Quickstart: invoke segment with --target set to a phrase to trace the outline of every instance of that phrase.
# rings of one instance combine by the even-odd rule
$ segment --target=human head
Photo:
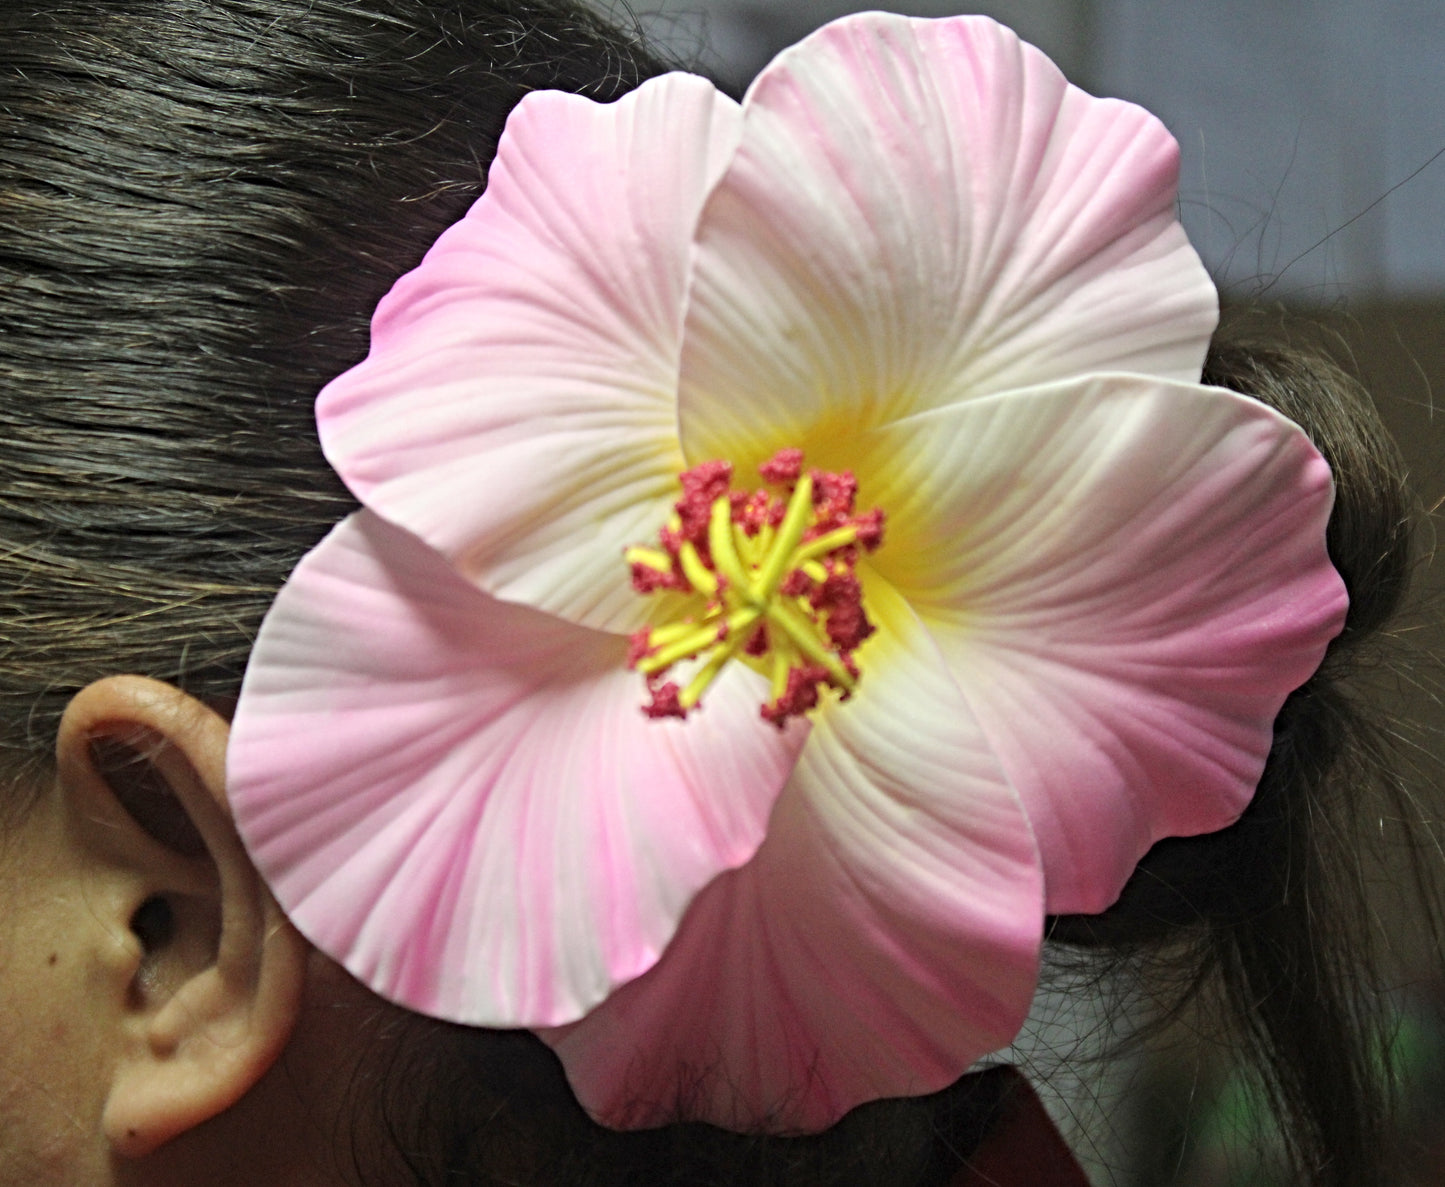
[[[367,7],[241,4],[197,6],[179,21],[172,5],[117,14],[70,4],[36,19],[44,30],[8,29],[30,84],[11,108],[36,147],[13,158],[16,233],[5,331],[12,387],[27,397],[5,403],[11,454],[9,621],[26,624],[6,644],[3,734],[18,773],[28,765],[37,787],[73,695],[99,677],[135,671],[180,685],[224,718],[259,618],[291,563],[351,505],[317,454],[310,422],[314,390],[365,351],[365,321],[377,298],[474,196],[503,115],[523,90],[544,85],[609,97],[659,67],[641,51],[599,32],[579,13],[532,5]],[[1398,523],[1392,480],[1374,461],[1349,474],[1375,534]],[[99,149],[75,123],[42,120],[61,95],[110,121]],[[1339,449],[1352,450],[1366,431],[1352,418],[1337,431]],[[94,723],[119,720],[114,700],[88,710]],[[1320,371],[1301,371],[1299,382],[1321,387]],[[1351,550],[1337,529],[1337,560]],[[70,181],[82,160],[89,180]],[[92,65],[72,66],[88,46]]]

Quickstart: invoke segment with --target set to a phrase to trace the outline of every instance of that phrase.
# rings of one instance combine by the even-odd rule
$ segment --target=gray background
[[[920,16],[982,11],[1003,21],[1049,54],[1073,81],[1095,93],[1134,99],[1159,115],[1181,141],[1184,165],[1181,192],[1184,221],[1202,255],[1231,292],[1269,294],[1326,305],[1344,294],[1416,298],[1445,296],[1445,157],[1436,157],[1445,146],[1445,5],[1433,0],[997,0],[969,7],[947,0],[917,0],[885,6]],[[828,19],[867,7],[838,0],[639,0],[632,6],[647,29],[686,58],[701,52],[701,65],[739,89],[776,52]]]

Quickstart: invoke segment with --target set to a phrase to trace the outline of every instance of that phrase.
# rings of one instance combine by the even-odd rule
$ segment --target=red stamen
[[[778,450],[773,458],[759,466],[759,472],[764,481],[779,485],[789,486],[796,484],[802,473],[803,450],[795,448]]]
[[[677,683],[670,681],[649,690],[652,694],[652,703],[642,708],[645,715],[652,719],[657,719],[673,717],[683,719],[687,717],[687,710],[680,704],[680,689]]]
[[[793,569],[784,579],[778,589],[784,595],[790,597],[801,597],[809,594],[816,584],[813,578],[800,569]]]
[[[764,526],[770,523],[774,526],[781,521],[782,511],[771,496],[764,489],[748,493],[735,491],[731,496],[733,521],[744,529],[747,535],[756,536]]]
[[[856,576],[851,570],[835,570],[811,593],[810,602],[816,610],[826,611],[825,628],[831,641],[841,652],[848,653],[856,648],[876,630],[866,616],[862,604],[862,588]]]
[[[757,657],[764,655],[768,652],[770,644],[767,627],[760,624],[744,646],[744,651],[747,655]]]
[[[857,648],[863,641],[874,633],[875,628],[864,612],[861,604],[852,604],[834,609],[827,617],[826,627],[830,640],[842,651],[850,651]]]
[[[666,589],[686,591],[691,588],[685,578],[674,568],[666,572],[661,571],[643,563],[635,562],[631,564],[631,585],[638,593],[647,594]]]
[[[875,508],[870,511],[854,518],[853,523],[858,535],[858,543],[867,551],[871,552],[877,549],[882,542],[884,522],[884,514],[880,508]]]
[[[629,643],[627,657],[627,665],[629,669],[635,669],[638,663],[655,650],[649,643],[650,635],[650,629],[644,628],[629,635]]]
[[[814,482],[814,503],[817,510],[817,527],[824,531],[843,526],[852,518],[858,485],[855,475],[850,470],[836,473],[814,470],[812,474]]]
[[[802,715],[817,706],[819,699],[819,686],[828,682],[828,672],[820,666],[809,665],[789,670],[785,691],[773,702],[761,707],[761,717],[782,729],[789,717]]]
[[[692,542],[701,549],[705,547],[712,505],[717,499],[728,495],[732,474],[731,464],[720,459],[703,463],[679,475],[684,495],[674,506],[682,523],[681,534],[683,538]]]

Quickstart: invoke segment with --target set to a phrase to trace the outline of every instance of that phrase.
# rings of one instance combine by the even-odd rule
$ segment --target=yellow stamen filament
[[[777,601],[772,604],[768,612],[769,621],[783,629],[801,654],[813,662],[827,669],[837,684],[850,691],[855,689],[856,683],[853,677],[838,660],[822,637],[816,625],[786,601]]]
[[[679,560],[686,578],[696,591],[710,597],[717,593],[719,585],[716,577],[703,563],[694,545],[688,542],[682,545],[679,551]]]
[[[671,570],[671,560],[667,553],[661,550],[638,546],[629,548],[624,553],[625,558],[628,563],[642,565],[662,574],[668,574]]]
[[[719,641],[719,617],[711,616],[700,623],[671,624],[653,630],[649,641],[658,649],[637,662],[636,669],[646,675],[663,669],[699,653]],[[743,607],[726,616],[727,642],[732,643],[734,634],[741,635],[740,647],[746,640],[747,634],[759,616],[759,611],[752,607]],[[665,640],[657,637],[664,631],[669,633]]]
[[[770,692],[771,698],[774,702],[784,695],[787,687],[788,674],[792,664],[790,658],[782,649],[774,650],[772,658],[771,685]]]
[[[784,518],[777,535],[756,578],[753,590],[755,600],[770,599],[785,575],[794,567],[793,554],[807,529],[812,513],[813,480],[810,474],[801,476],[787,506]]]
[[[857,530],[852,527],[843,527],[827,533],[816,538],[797,550],[795,556],[798,566],[809,561],[815,561],[822,556],[853,543],[857,540]]]
[[[736,548],[732,527],[730,501],[724,497],[716,500],[711,507],[708,535],[708,543],[714,564],[718,570],[732,586],[738,589],[748,589],[750,582]]]
[[[628,664],[645,676],[654,701],[644,709],[652,718],[686,716],[729,662],[737,658],[768,678],[772,699],[762,707],[762,716],[776,726],[819,705],[819,694],[830,688],[846,698],[858,688],[853,652],[873,630],[863,610],[856,566],[860,552],[874,550],[881,540],[882,512],[853,515],[856,482],[850,473],[803,472],[799,450],[784,450],[760,469],[766,482],[792,486],[786,502],[762,489],[748,492],[729,489],[730,467],[724,462],[707,462],[681,475],[684,495],[661,535],[661,548],[628,548],[634,587],[644,593],[665,590],[702,599],[689,617],[641,631],[632,637]],[[676,663],[697,661],[683,687],[662,678]]]
[[[819,583],[827,578],[828,570],[817,558],[857,541],[856,529],[844,526],[805,544],[801,543],[812,514],[812,480],[804,475],[790,499],[784,518],[766,551],[759,547],[764,536],[749,537],[732,521],[730,500],[723,496],[712,503],[707,540],[714,568],[726,581],[721,584],[690,543],[682,544],[678,557],[685,577],[696,591],[711,599],[720,595],[721,604],[699,622],[673,623],[653,628],[648,640],[653,650],[634,665],[643,675],[659,672],[682,660],[705,653],[707,657],[679,696],[683,708],[694,707],[727,662],[740,654],[759,623],[775,628],[768,667],[774,700],[786,689],[788,671],[802,660],[823,667],[837,686],[851,692],[856,688],[856,678],[840,661],[808,610],[806,599],[781,597],[779,588],[787,574],[800,567]],[[653,550],[629,550],[628,560],[651,564]]]
[[[744,645],[747,637],[746,633],[740,632],[732,636],[723,644],[715,648],[707,660],[679,695],[679,703],[685,709],[691,709],[700,701],[701,697],[728,661],[735,657]]]

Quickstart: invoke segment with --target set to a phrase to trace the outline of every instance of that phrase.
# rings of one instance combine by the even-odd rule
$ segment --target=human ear
[[[116,1056],[102,1116],[104,1138],[121,1157],[138,1158],[233,1105],[262,1077],[284,1048],[300,1009],[307,948],[272,899],[240,841],[227,807],[224,778],[228,725],[218,713],[171,685],[140,677],[116,675],[91,684],[71,699],[57,737],[57,772],[71,838],[93,872],[91,903],[121,945],[101,983],[116,1025]]]

